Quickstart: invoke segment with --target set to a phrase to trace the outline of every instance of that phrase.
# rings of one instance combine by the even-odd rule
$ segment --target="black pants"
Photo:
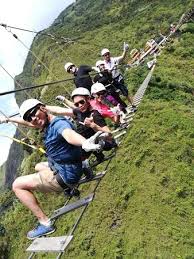
[[[128,95],[128,90],[124,82],[124,79],[120,79],[120,76],[119,76],[115,78],[114,78],[113,82],[114,86],[120,90],[123,95],[123,96],[127,97]]]

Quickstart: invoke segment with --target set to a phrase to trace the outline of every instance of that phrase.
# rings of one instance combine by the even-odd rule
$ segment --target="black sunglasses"
[[[83,99],[73,104],[77,107],[79,107],[80,104],[83,105],[87,102]]]
[[[106,93],[106,91],[100,91],[96,93],[98,96],[105,95]]]
[[[67,71],[69,74],[70,71],[74,66],[70,66]]]
[[[109,56],[110,54],[111,53],[106,53],[102,56]]]
[[[34,117],[39,109],[41,107],[36,107],[30,111],[26,116],[26,119],[25,120],[29,122],[33,121],[32,120],[32,117]]]

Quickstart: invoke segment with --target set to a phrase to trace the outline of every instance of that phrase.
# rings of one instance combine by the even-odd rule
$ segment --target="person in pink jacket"
[[[120,114],[121,110],[117,107],[111,108],[107,105],[104,102],[107,92],[105,86],[101,83],[94,83],[91,88],[91,95],[95,98],[90,100],[90,105],[91,105],[93,109],[97,110],[104,118],[109,118],[114,122],[117,124],[119,124],[120,120]]]

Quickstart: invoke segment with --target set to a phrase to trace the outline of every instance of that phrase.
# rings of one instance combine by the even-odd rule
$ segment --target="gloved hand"
[[[86,139],[82,145],[82,150],[83,148],[86,152],[95,151],[99,151],[103,148],[104,144],[104,141],[100,140],[102,139],[98,140],[98,139],[102,133],[103,132],[99,131],[96,133],[88,139]],[[96,144],[94,143],[99,142]]]
[[[64,96],[60,95],[58,95],[58,97],[57,95],[55,99],[60,101],[64,102],[65,98]]]
[[[128,44],[124,42],[123,46],[123,50],[126,51],[130,50],[129,49],[129,44]]]
[[[101,144],[100,145],[102,150],[102,148],[103,148],[105,144],[105,140],[108,140],[106,141],[110,140],[112,134],[107,132],[101,132],[101,134],[96,138],[95,143]]]
[[[99,68],[95,67],[92,67],[92,71],[93,70],[97,72],[99,72]]]
[[[0,116],[0,124],[7,123],[8,123],[8,119],[4,116]]]
[[[112,108],[109,109],[116,115],[120,115],[121,111],[119,103],[118,105]]]

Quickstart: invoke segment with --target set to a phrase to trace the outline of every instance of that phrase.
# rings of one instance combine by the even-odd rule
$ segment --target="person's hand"
[[[88,139],[85,140],[82,144],[82,150],[83,148],[86,152],[95,151],[99,151],[103,148],[104,144],[104,141],[100,140],[98,141],[99,136],[103,133],[100,131],[99,131],[96,133]]]
[[[8,123],[8,118],[4,116],[0,116],[0,124],[7,123]]]
[[[99,72],[99,69],[96,67],[92,67],[92,70],[98,72]]]
[[[64,96],[60,95],[58,95],[58,97],[57,95],[55,99],[60,101],[64,102],[65,98]]]
[[[128,44],[124,42],[123,46],[123,50],[126,51],[130,50],[129,49],[129,44]]]
[[[88,127],[92,127],[94,123],[93,117],[86,117],[84,121],[84,125]]]
[[[120,115],[121,111],[120,109],[120,105],[118,103],[118,105],[112,108],[109,109],[116,115]]]

